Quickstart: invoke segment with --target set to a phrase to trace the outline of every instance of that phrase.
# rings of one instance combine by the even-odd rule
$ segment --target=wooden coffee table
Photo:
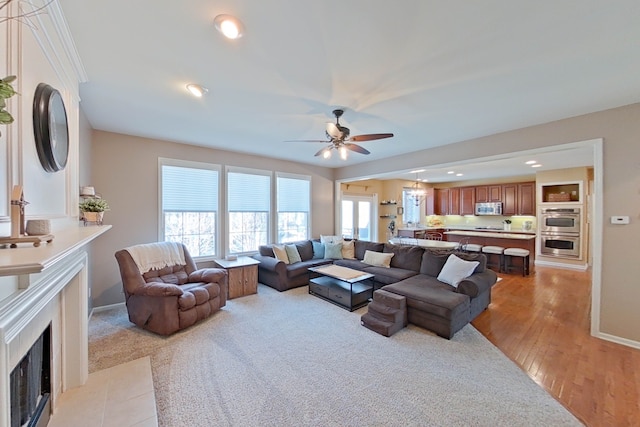
[[[350,311],[353,311],[367,304],[373,296],[374,286],[370,281],[375,275],[345,267],[333,265],[326,265],[324,266],[309,268],[309,272],[319,275],[309,280],[309,293],[337,305]]]

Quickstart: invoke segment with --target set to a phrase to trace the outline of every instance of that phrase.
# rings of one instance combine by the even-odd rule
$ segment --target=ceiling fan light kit
[[[328,140],[295,140],[286,142],[308,142],[329,143],[329,145],[315,153],[315,157],[321,155],[326,159],[331,158],[331,150],[335,149],[339,151],[341,159],[346,160],[347,156],[348,150],[367,155],[371,153],[368,150],[352,142],[362,142],[387,138],[393,137],[394,133],[367,134],[350,136],[350,129],[341,125],[339,121],[345,110],[337,109],[332,112],[336,119],[335,123],[331,122],[327,122],[325,132]]]
[[[186,85],[187,90],[194,96],[199,98],[204,96],[208,91],[208,89],[198,84],[191,83]]]
[[[221,14],[214,18],[214,22],[216,29],[226,37],[230,39],[236,39],[242,37],[244,32],[244,26],[240,20],[233,16],[225,14]]]

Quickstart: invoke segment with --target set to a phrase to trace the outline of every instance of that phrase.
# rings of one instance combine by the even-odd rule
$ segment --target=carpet
[[[259,293],[229,301],[224,309],[197,325],[168,337],[161,337],[142,330],[129,323],[124,306],[94,314],[89,323],[89,346],[91,372],[150,355],[160,426],[405,426],[531,426],[535,425],[580,426],[579,421],[469,324],[448,341],[411,324],[388,339],[360,325],[360,318],[366,307],[352,313],[308,294],[306,286],[281,293],[259,284]]]

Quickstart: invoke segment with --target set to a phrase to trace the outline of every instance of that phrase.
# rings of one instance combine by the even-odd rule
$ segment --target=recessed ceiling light
[[[197,97],[201,97],[206,93],[208,92],[208,89],[198,84],[191,83],[186,85],[187,90],[193,95]]]
[[[464,175],[461,173],[458,173],[455,175],[459,177],[462,176]]]
[[[425,169],[418,169],[420,170],[415,170],[408,172],[408,173],[412,174],[424,172],[427,170]]]
[[[221,32],[224,36],[230,39],[236,39],[242,37],[244,31],[244,27],[241,21],[230,15],[222,14],[214,17],[214,22],[217,30]]]
[[[531,160],[524,163],[528,165],[536,164],[538,162],[535,160]]]
[[[541,164],[534,164],[530,166],[533,168],[538,168],[542,166]]]
[[[447,174],[454,174],[454,171],[448,171]]]

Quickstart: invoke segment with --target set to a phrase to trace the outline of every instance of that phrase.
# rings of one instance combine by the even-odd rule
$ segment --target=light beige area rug
[[[90,370],[94,371],[149,355],[151,360],[160,426],[523,426],[575,426],[581,423],[469,324],[448,341],[411,325],[388,339],[360,325],[360,317],[367,307],[351,313],[308,294],[306,287],[281,293],[260,284],[258,294],[231,300],[224,309],[198,325],[167,338],[148,333],[130,324],[124,307],[94,314],[90,322]]]

